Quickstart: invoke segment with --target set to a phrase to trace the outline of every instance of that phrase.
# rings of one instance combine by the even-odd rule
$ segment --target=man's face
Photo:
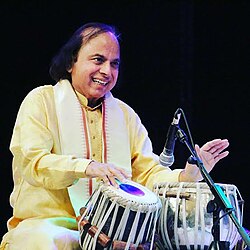
[[[84,95],[88,99],[90,106],[91,104],[94,106],[98,99],[102,97],[115,86],[118,77],[120,57],[120,51],[119,44],[115,36],[111,32],[107,32],[98,35],[97,37],[93,38],[81,47],[78,54],[77,60],[69,71],[71,74],[73,87],[80,93]]]

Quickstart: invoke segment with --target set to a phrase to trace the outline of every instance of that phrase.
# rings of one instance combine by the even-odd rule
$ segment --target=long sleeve
[[[43,88],[39,88],[29,93],[22,103],[19,111],[14,129],[10,147],[10,149],[14,156],[13,165],[15,172],[21,174],[25,181],[35,186],[42,186],[49,189],[58,189],[65,188],[73,183],[78,178],[85,177],[84,172],[90,160],[77,158],[73,155],[60,155],[60,146],[58,136],[58,131],[55,113],[55,110],[53,102],[48,100],[53,99],[52,96],[51,87],[45,87]]]
[[[13,155],[13,161],[12,165],[13,171],[14,187],[10,197],[10,203],[13,208],[13,218],[9,220],[8,227],[12,228],[20,221],[26,218],[37,217],[51,217],[60,216],[73,217],[75,216],[68,193],[67,187],[71,185],[79,178],[85,177],[84,172],[90,161],[89,159],[77,158],[73,155],[62,155],[60,145],[59,134],[55,109],[53,90],[53,86],[43,86],[32,90],[25,98],[20,107],[14,128],[10,145],[10,149]]]
[[[133,181],[134,181],[146,186],[151,190],[155,183],[164,182],[174,182],[178,181],[179,175],[182,169],[178,169],[172,170],[170,168],[160,165],[158,155],[154,154],[151,141],[149,137],[146,129],[142,123],[138,115],[127,105],[121,102],[121,106],[126,114],[127,120],[127,124],[129,131],[130,138],[131,156],[131,161],[133,176]]]

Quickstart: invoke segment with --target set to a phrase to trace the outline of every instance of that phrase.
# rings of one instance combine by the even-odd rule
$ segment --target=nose
[[[111,73],[111,66],[109,62],[107,61],[101,65],[100,69],[100,73],[107,75],[110,75]]]

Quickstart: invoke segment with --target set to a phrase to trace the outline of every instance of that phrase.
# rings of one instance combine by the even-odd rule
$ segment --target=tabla
[[[207,184],[202,182],[198,183],[178,182],[170,183],[169,182],[156,184],[154,186],[154,192],[160,197],[162,204],[162,210],[157,227],[163,246],[162,249],[207,249],[213,240],[212,230],[213,222],[213,213],[207,213],[207,205],[214,197],[210,189]],[[229,241],[231,250],[235,246],[240,237],[236,227],[230,217],[221,211],[219,216],[225,215],[220,220],[220,241]],[[229,184],[219,184],[223,191],[235,210],[234,212],[241,225],[243,220],[243,200],[236,186]]]
[[[159,216],[161,207],[161,202],[158,196],[153,192],[141,185],[132,181],[126,181],[126,183],[119,183],[119,189],[100,183],[98,187],[88,201],[85,207],[80,213],[81,215],[78,219],[78,227],[80,234],[79,242],[82,249],[116,249],[136,249],[141,246],[150,246],[146,249],[152,249],[154,240],[154,234]]]

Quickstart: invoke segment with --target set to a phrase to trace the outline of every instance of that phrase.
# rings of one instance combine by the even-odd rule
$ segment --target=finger
[[[205,144],[208,148],[204,148],[209,150],[209,146],[211,148],[215,147],[219,147],[223,146],[227,147],[229,144],[228,140],[226,139],[217,139],[213,140],[207,143],[207,145]]]
[[[127,177],[127,173],[122,169],[110,168],[109,170],[112,175],[122,182],[123,182],[125,181]]]
[[[121,172],[125,177],[130,179],[131,177],[132,179],[132,174],[123,169],[121,169]]]
[[[196,144],[195,146],[195,150],[197,154],[197,155],[201,160],[202,158],[201,147],[200,149],[199,145]]]
[[[111,185],[109,177],[106,175],[101,178],[103,180],[104,184],[109,185]]]
[[[203,145],[201,149],[205,151],[208,151],[213,147],[222,141],[221,139],[215,139],[213,140],[208,142]]]
[[[198,155],[199,155],[201,149],[198,144],[195,144],[195,150]]]
[[[218,154],[223,151],[223,150],[229,146],[229,143],[227,139],[223,139],[225,140],[219,140],[221,141],[216,140],[211,143],[205,144],[203,148],[202,146],[202,150],[203,150],[212,154]]]
[[[225,151],[217,155],[214,159],[216,163],[220,160],[226,157],[229,153],[229,151]]]
[[[223,145],[222,147],[216,148],[215,151],[214,149],[212,154],[215,156],[220,154],[225,148]]]
[[[116,179],[116,177],[111,175],[112,176],[108,176],[108,177],[110,184],[116,188],[119,188],[119,185]]]
[[[214,157],[218,155],[229,146],[229,143],[228,142],[224,142],[220,144],[215,146],[208,151],[209,152],[212,154],[213,154]]]

